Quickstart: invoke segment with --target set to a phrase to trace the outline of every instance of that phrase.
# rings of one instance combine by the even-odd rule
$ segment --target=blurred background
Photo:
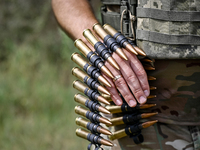
[[[59,29],[53,14],[51,6],[51,1],[33,0],[1,0],[0,3],[0,150],[59,150],[63,149],[68,150],[72,150],[85,149],[89,142],[80,138],[75,136],[75,131],[77,127],[75,124],[75,119],[77,116],[74,112],[75,103],[73,97],[77,91],[72,88],[72,83],[75,78],[71,74],[71,69],[76,66],[70,59],[71,54],[78,51],[74,46],[73,41]],[[93,0],[92,3],[94,10],[99,10],[101,5],[99,1]],[[100,18],[100,14],[96,12],[97,17]]]

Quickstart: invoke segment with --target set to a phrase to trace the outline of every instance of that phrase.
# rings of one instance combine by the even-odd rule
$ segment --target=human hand
[[[119,65],[120,71],[113,67],[109,62],[105,61],[105,63],[106,67],[110,70],[115,78],[113,80],[106,75],[104,73],[104,77],[110,82],[111,86],[112,87],[107,87],[107,88],[111,94],[112,99],[116,105],[120,105],[122,104],[122,100],[117,90],[118,89],[121,94],[130,106],[133,107],[136,105],[137,101],[141,104],[143,104],[146,102],[146,98],[149,94],[149,87],[147,78],[145,70],[144,70],[142,65],[138,59],[137,56],[129,52],[124,49],[124,51],[128,59],[127,61],[118,56],[115,52],[111,55]],[[86,41],[87,44],[90,49],[94,51],[94,49],[91,44],[90,44]]]
[[[143,104],[145,103],[150,92],[146,73],[142,65],[138,59],[137,56],[128,51],[124,49],[123,49],[128,59],[127,61],[118,56],[116,53],[113,53],[112,56],[118,64],[120,68],[120,71],[116,69],[107,62],[105,62],[106,67],[110,70],[115,77],[117,79],[112,80],[112,79],[107,77],[104,75],[106,78],[110,83],[112,87],[107,87],[107,88],[111,95],[111,99],[113,100],[116,105],[122,105],[122,100],[118,92],[119,91],[128,104],[132,107],[136,106],[137,102],[141,103],[139,104]]]
[[[119,90],[119,91],[128,104],[132,107],[136,106],[137,102],[141,104],[145,103],[150,92],[149,91],[149,87],[146,73],[142,65],[135,54],[124,49],[123,49],[128,59],[129,60],[122,59],[117,53],[113,52],[112,57],[117,63],[119,67],[119,70],[115,68],[118,68],[110,62],[106,61],[105,64],[106,66],[112,73],[114,77],[113,82],[111,79],[104,75],[110,83],[112,87],[107,87],[107,88],[111,94],[112,99],[116,105],[122,105],[122,100],[117,90]],[[87,29],[88,30],[84,30],[83,34],[86,39],[86,43],[91,43],[87,45],[94,51],[94,47],[98,42],[102,42],[102,40],[98,39],[96,34],[92,33],[91,31]],[[102,52],[106,49],[101,47]],[[100,48],[98,45],[96,48]]]

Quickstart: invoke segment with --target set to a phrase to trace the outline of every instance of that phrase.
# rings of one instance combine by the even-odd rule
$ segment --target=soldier
[[[133,25],[135,19],[134,15],[137,14],[136,32],[136,36],[137,46],[144,50],[147,56],[155,59],[155,71],[148,71],[148,75],[156,77],[156,81],[150,81],[150,83],[157,87],[157,90],[151,92],[158,96],[148,101],[152,103],[156,103],[156,107],[151,108],[151,112],[158,112],[159,114],[153,118],[159,121],[156,125],[143,130],[144,140],[143,144],[134,144],[133,140],[128,137],[123,138],[114,141],[114,145],[113,150],[151,149],[170,150],[192,149],[199,150],[200,148],[200,58],[200,4],[199,0],[190,1],[188,0],[168,0],[137,0],[113,0],[113,4],[111,0],[101,0],[106,5],[102,9],[103,23],[111,24],[115,29],[120,30],[120,23],[125,35],[134,38]],[[119,65],[120,71],[115,69],[107,63],[105,64],[111,71],[115,77],[113,81],[107,78],[113,87],[107,87],[111,96],[116,105],[122,105],[122,101],[118,94],[117,89],[131,107],[136,106],[136,100],[141,104],[145,103],[150,93],[146,74],[140,62],[135,55],[123,49],[129,61],[121,59],[117,54],[113,53],[113,57]],[[83,38],[82,31],[88,28],[92,30],[92,26],[98,22],[92,13],[91,8],[87,0],[52,0],[52,6],[59,24],[66,33],[74,40],[78,38],[83,39],[85,43],[89,43]]]

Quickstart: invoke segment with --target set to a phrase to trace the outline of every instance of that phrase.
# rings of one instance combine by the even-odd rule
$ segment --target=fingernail
[[[143,96],[142,95],[139,99],[140,103],[145,103],[146,102],[146,98]]]
[[[149,94],[148,90],[145,90],[144,92],[147,98],[149,95]]]
[[[130,100],[129,102],[129,106],[134,107],[132,106],[136,106],[136,102],[134,100]]]
[[[121,101],[120,100],[116,100],[116,105],[121,105]]]

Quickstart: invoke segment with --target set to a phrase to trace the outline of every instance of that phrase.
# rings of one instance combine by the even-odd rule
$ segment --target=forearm
[[[92,27],[97,21],[87,0],[52,0],[52,6],[57,20],[62,29],[74,40],[78,38],[82,38],[83,39],[82,33],[84,29],[92,28]]]

